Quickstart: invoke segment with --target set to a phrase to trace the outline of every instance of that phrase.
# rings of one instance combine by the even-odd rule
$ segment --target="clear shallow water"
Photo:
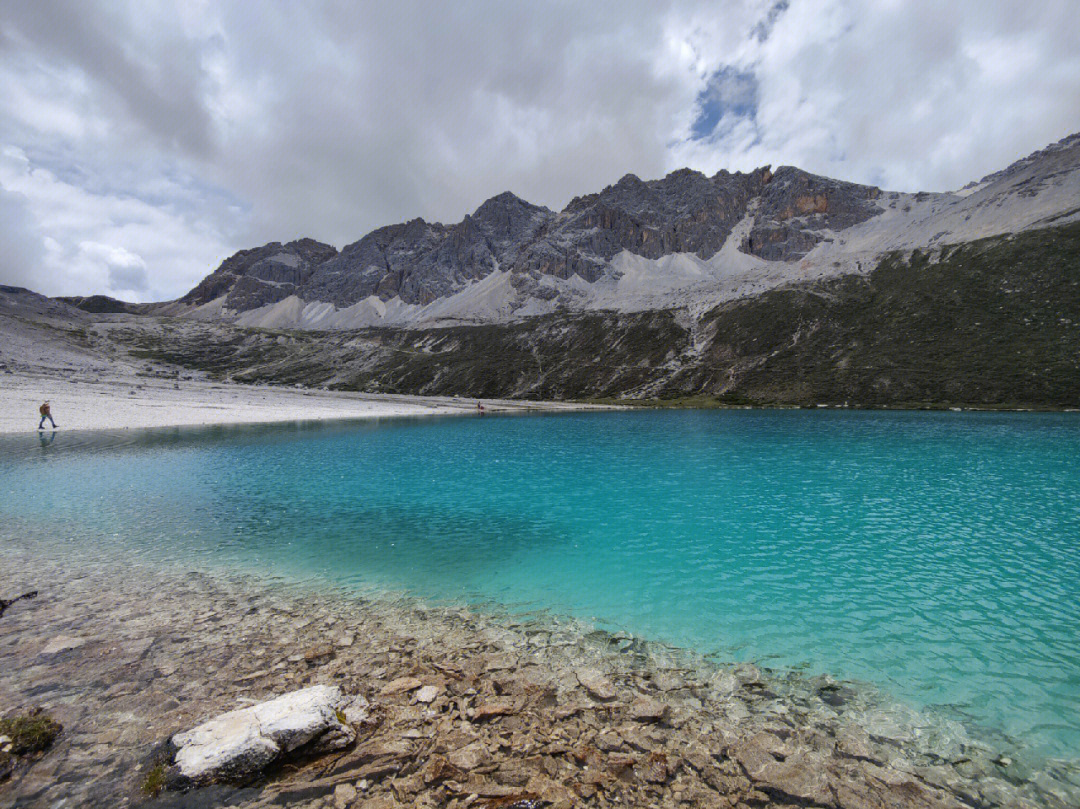
[[[249,428],[7,437],[0,444],[0,537],[17,530],[63,546],[72,558],[111,550],[153,559],[238,568],[353,587],[402,589],[420,597],[544,608],[733,659],[869,681],[911,704],[933,708],[1012,738],[1011,745],[1045,756],[1080,758],[1080,419],[1071,414],[993,414],[760,411],[670,411],[398,422],[344,426]]]

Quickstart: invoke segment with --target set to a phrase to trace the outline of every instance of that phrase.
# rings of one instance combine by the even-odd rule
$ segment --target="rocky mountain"
[[[158,331],[146,325],[157,318],[130,318],[126,341],[135,356],[166,367],[180,367],[244,382],[282,383],[371,392],[551,399],[649,400],[695,404],[810,406],[1080,408],[1080,222],[907,253],[889,253],[869,272],[794,283],[753,296],[724,302],[694,318],[684,310],[561,312],[509,323],[400,329],[380,327],[323,332],[252,329],[202,321],[163,319]]]
[[[790,168],[710,176],[684,170],[651,182],[628,176],[601,192],[575,199],[559,213],[502,193],[453,226],[414,221],[377,230],[341,250],[308,239],[272,244],[235,254],[181,300],[166,304],[127,304],[102,297],[49,299],[23,289],[0,286],[0,371],[86,370],[184,378],[199,373],[214,378],[372,392],[525,398],[671,401],[704,405],[1080,408],[1080,136],[1072,136],[952,194],[904,194],[830,180]]]
[[[787,284],[870,271],[887,252],[923,250],[1080,219],[1080,137],[1078,133],[954,193],[899,193],[817,176],[789,166],[710,176],[684,168],[658,180],[644,181],[631,174],[599,192],[575,198],[560,213],[529,203],[508,192],[487,201],[457,224],[428,223],[420,219],[376,230],[340,250],[310,239],[268,245],[236,253],[180,300],[161,312],[232,321],[243,326],[345,330],[367,326],[418,327],[510,322],[558,312],[684,310],[695,318],[721,303],[751,296]]]
[[[199,305],[218,300],[226,311],[245,311],[274,303],[297,293],[316,267],[337,255],[337,249],[311,239],[302,239],[284,244],[273,242],[261,247],[241,251],[228,258],[210,275],[180,300],[184,303]]]

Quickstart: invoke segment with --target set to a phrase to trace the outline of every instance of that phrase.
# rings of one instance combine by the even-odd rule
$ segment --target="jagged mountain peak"
[[[522,198],[510,191],[506,190],[485,200],[477,209],[477,213],[487,207],[523,206],[532,209],[539,209],[543,207],[535,205]]]
[[[543,206],[536,205],[525,200],[509,191],[504,191],[482,203],[471,215],[472,219],[487,223],[504,223],[508,218],[515,219],[529,218],[537,216],[554,216],[553,212]]]
[[[308,276],[313,268],[336,255],[338,250],[333,246],[306,237],[283,244],[277,241],[268,243],[260,247],[242,250],[224,260],[215,271],[181,299],[181,302],[197,305],[205,304],[227,295],[225,305],[234,310],[249,309],[268,304],[287,296]],[[264,289],[272,285],[274,290]]]
[[[631,173],[627,173],[620,178],[615,184],[604,189],[605,192],[615,189],[622,188],[637,188],[647,185],[643,180],[635,174]]]
[[[887,250],[908,250],[1058,223],[1080,216],[1080,137],[1078,133],[1035,153],[960,194],[883,194],[879,188],[813,174],[795,166],[763,166],[748,172],[717,171],[712,177],[687,166],[650,181],[629,173],[600,191],[575,197],[558,213],[506,191],[489,198],[457,224],[429,223],[420,218],[374,230],[340,251],[307,238],[237,252],[182,300],[186,305],[217,301],[224,315],[257,325],[338,326],[499,321],[562,309],[695,307],[768,288],[795,279],[866,270]]]

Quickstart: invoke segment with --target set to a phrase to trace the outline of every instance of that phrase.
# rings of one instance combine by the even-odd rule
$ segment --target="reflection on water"
[[[930,706],[1044,754],[1073,758],[1080,749],[1080,545],[1080,420],[1068,414],[738,412],[643,412],[532,417],[76,434],[0,440],[0,493],[7,522],[85,551],[87,540],[146,558],[233,568],[351,587],[399,589],[431,599],[509,604],[567,614],[717,655],[871,681],[915,705]]]

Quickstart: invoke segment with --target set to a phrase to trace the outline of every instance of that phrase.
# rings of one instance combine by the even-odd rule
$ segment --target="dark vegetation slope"
[[[413,330],[368,330],[326,333],[237,330],[228,340],[139,338],[141,356],[204,369],[239,381],[296,383],[362,391],[522,398],[691,400],[697,404],[912,406],[1066,407],[1080,405],[1080,223],[944,248],[935,260],[921,253],[888,256],[867,276],[851,276],[770,291],[756,298],[723,304],[694,324],[669,312],[564,314],[514,324]]]
[[[845,277],[812,287],[776,290],[755,299],[719,308],[707,317],[716,334],[706,363],[739,367],[730,395],[761,401],[794,402],[845,402],[873,405],[958,402],[993,405],[1080,405],[1080,225],[952,246],[937,263],[916,252],[908,260],[888,256],[867,278]]]
[[[136,304],[123,301],[104,295],[58,297],[57,300],[87,312],[95,314],[142,314],[150,311],[150,307],[146,305]]]

